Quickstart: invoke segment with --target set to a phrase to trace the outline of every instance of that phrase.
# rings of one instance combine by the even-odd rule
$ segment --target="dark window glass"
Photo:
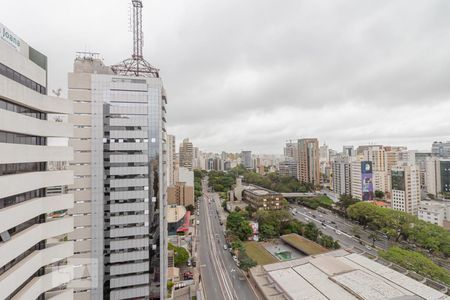
[[[46,145],[46,137],[31,136],[19,134],[8,132],[0,131],[0,142],[7,143],[17,144],[38,145]]]
[[[0,63],[0,74],[9,78],[21,84],[38,92],[42,94],[46,94],[46,87],[42,86],[21,74],[8,67],[7,66]]]

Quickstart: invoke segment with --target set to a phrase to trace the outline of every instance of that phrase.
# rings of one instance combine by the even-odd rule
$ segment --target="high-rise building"
[[[319,152],[320,154],[319,159],[321,163],[324,162],[328,163],[329,161],[329,147],[324,143],[321,147],[320,145]]]
[[[373,171],[386,171],[386,160],[385,151],[384,147],[380,146],[372,146],[374,147],[369,147],[363,151],[362,156],[363,154],[363,160],[370,161],[372,162]]]
[[[435,156],[446,158],[450,158],[450,141],[446,141],[448,142],[433,142],[432,147],[432,154]]]
[[[146,299],[160,295],[159,281],[165,278],[163,247],[165,253],[166,226],[163,221],[166,205],[166,182],[165,173],[167,169],[163,155],[166,147],[165,124],[165,113],[166,97],[161,78],[156,73],[148,77],[141,74],[134,76],[116,74],[113,68],[105,65],[93,54],[82,53],[75,59],[73,72],[69,74],[69,98],[74,101],[74,115],[72,119],[76,127],[74,137],[70,142],[75,151],[75,158],[71,165],[76,174],[75,183],[72,189],[76,203],[73,213],[75,217],[75,229],[70,239],[75,242],[75,257],[90,257],[90,273],[78,272],[77,281],[86,282],[85,289],[79,290],[81,298],[89,292],[92,299],[124,299],[134,297]]]
[[[334,193],[338,195],[349,195],[352,193],[351,188],[351,175],[352,171],[349,157],[345,155],[336,157],[332,163],[332,175],[333,173],[332,181],[332,185]]]
[[[297,179],[301,182],[310,183],[314,185],[320,185],[320,176],[319,153],[319,143],[317,139],[313,138],[308,138],[306,139],[299,139],[297,148],[298,150],[297,162],[298,164],[298,172]]]
[[[436,157],[432,157],[426,159],[426,187],[427,193],[431,194],[437,197],[440,197],[444,195],[448,198],[450,194],[450,159],[445,159]]]
[[[74,247],[73,242],[67,241],[67,234],[73,230],[74,218],[66,215],[67,210],[73,208],[73,195],[66,193],[68,185],[73,185],[73,171],[67,169],[67,161],[73,160],[73,150],[67,146],[67,138],[73,135],[73,126],[68,121],[67,115],[71,115],[73,108],[72,103],[68,100],[47,95],[47,57],[29,45],[5,26],[0,24],[1,37],[0,42],[0,299],[73,299],[73,293],[67,286],[73,277],[73,267],[66,259],[73,255]]]
[[[296,161],[298,157],[298,143],[295,141],[287,141],[284,150],[284,155],[286,160],[292,160]]]
[[[142,0],[132,0],[134,46],[132,57],[112,66],[105,66],[95,53],[79,53],[75,59],[73,72],[68,75],[69,96],[74,102],[74,114],[72,120],[75,126],[74,137],[70,142],[76,152],[71,167],[75,172],[75,183],[71,189],[75,199],[73,214],[75,221],[75,230],[69,237],[75,244],[74,260],[79,259],[73,284],[76,299],[140,299],[167,298],[167,205],[166,184],[167,160],[166,111],[167,99],[159,71],[144,59],[142,45]]]
[[[124,299],[128,297],[141,297],[146,298],[160,296],[159,279],[165,276],[163,261],[164,257],[159,253],[166,237],[163,216],[166,205],[166,185],[163,151],[165,147],[165,113],[166,97],[160,77],[128,76],[116,74],[93,55],[84,54],[76,58],[73,72],[69,74],[69,96],[74,102],[75,109],[73,119],[76,129],[71,144],[75,150],[75,159],[72,164],[76,177],[73,191],[76,203],[74,211],[76,226],[71,239],[75,241],[76,257],[89,256],[96,263],[90,262],[91,274],[80,273],[79,281],[87,281],[89,290],[81,290],[81,294],[90,293],[93,299],[107,298],[114,299]]]
[[[287,176],[295,178],[297,178],[298,170],[298,165],[296,161],[291,160],[287,160],[279,163],[279,174],[282,176]]]
[[[179,153],[179,166],[187,168],[191,171],[193,170],[193,158],[194,160],[193,144],[188,140],[190,139],[184,139],[182,143],[180,144]]]
[[[392,167],[391,174],[391,183],[392,195],[391,206],[394,210],[398,210],[410,213],[411,214],[417,216],[419,204],[420,204],[420,172],[417,166],[404,165],[400,166]]]
[[[167,185],[170,186],[175,184],[175,170],[176,164],[175,166],[176,158],[176,141],[175,136],[171,135],[167,135]]]
[[[354,147],[355,146],[349,145],[345,146],[343,146],[343,155],[350,157],[352,157],[356,155]]]
[[[241,154],[241,161],[244,167],[248,169],[252,169],[254,168],[253,164],[252,153],[251,151],[242,151]]]
[[[354,158],[351,162],[351,193],[354,198],[364,201],[374,200],[373,169],[373,165],[371,161],[363,160],[365,159],[361,156]]]

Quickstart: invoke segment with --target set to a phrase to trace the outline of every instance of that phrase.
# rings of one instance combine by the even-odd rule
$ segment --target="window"
[[[46,87],[42,86],[28,78],[10,68],[0,63],[0,75],[2,75],[23,85],[37,92],[42,94],[46,94]]]
[[[47,119],[47,114],[24,106],[12,103],[6,100],[0,98],[0,109],[3,109],[21,114],[36,118],[38,119],[45,120]]]

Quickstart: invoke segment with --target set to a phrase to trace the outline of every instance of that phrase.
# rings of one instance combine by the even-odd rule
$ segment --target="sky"
[[[450,140],[450,17],[450,0],[320,0],[144,0],[144,57],[159,69],[168,95],[168,131],[176,136],[177,143],[188,136],[201,150],[217,152],[251,150],[256,153],[281,154],[286,140],[308,137],[313,137],[339,151],[343,145],[379,144],[404,145],[411,149],[430,150],[431,142]],[[107,65],[115,64],[130,56],[132,51],[132,36],[129,30],[130,0],[1,0],[0,21],[32,46],[47,55],[49,60],[49,89],[61,88],[67,94],[67,73],[71,71],[76,51],[99,52]]]

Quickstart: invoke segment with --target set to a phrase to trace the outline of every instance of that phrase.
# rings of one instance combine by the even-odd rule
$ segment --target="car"
[[[333,221],[329,222],[332,224],[337,224]]]
[[[336,229],[335,232],[337,235],[340,235],[342,232]]]
[[[198,225],[200,225],[200,221],[198,219],[196,223]]]
[[[372,250],[372,247],[368,245],[365,245],[365,248],[369,250]]]
[[[316,217],[313,213],[312,216],[313,218],[317,218]]]
[[[190,266],[188,267],[192,266],[192,263],[190,257],[187,262],[187,266]]]
[[[320,213],[319,216],[321,219],[323,217]]]
[[[224,244],[223,247],[224,250],[227,250],[228,248],[226,244]]]

